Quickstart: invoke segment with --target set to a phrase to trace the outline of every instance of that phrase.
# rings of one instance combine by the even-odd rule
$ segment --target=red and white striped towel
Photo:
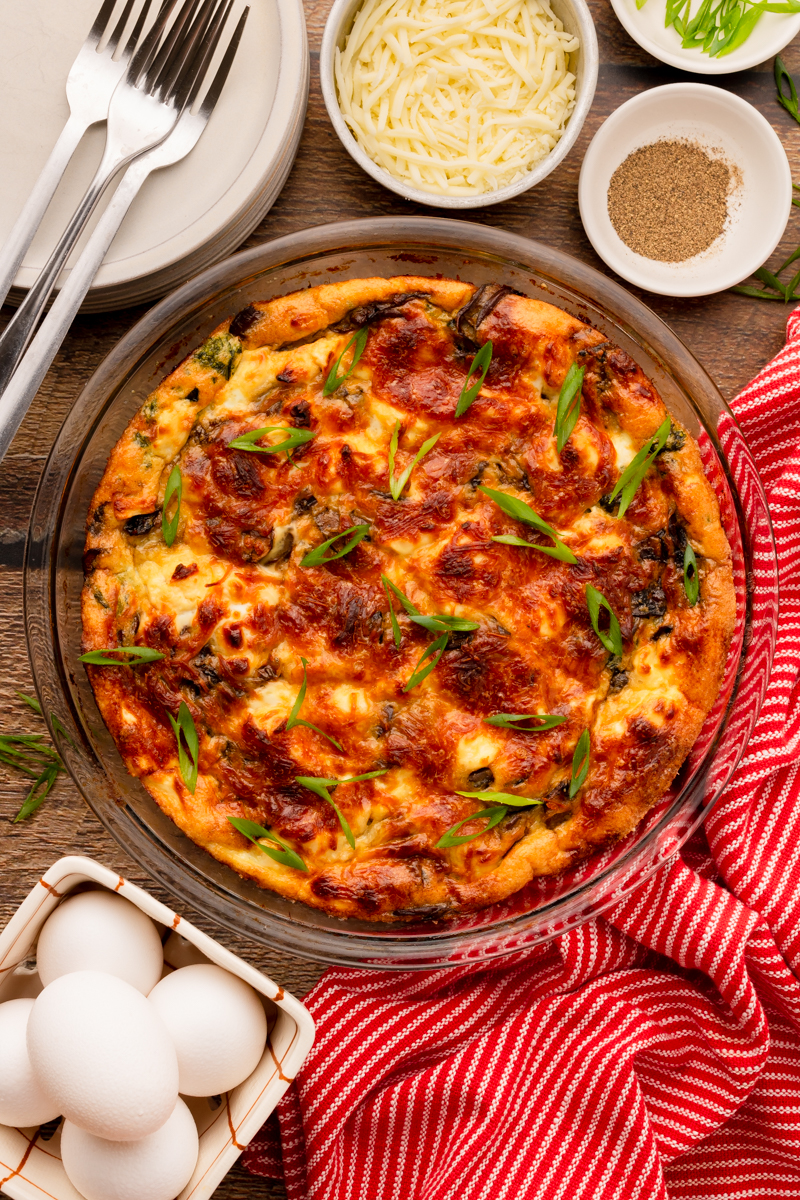
[[[704,830],[676,860],[607,914],[547,944],[484,968],[397,974],[330,968],[305,1000],[317,1023],[317,1043],[274,1118],[245,1152],[245,1165],[255,1174],[284,1178],[290,1200],[732,1200],[800,1196],[800,309],[789,320],[787,345],[734,403],[761,473],[771,508],[779,552],[781,595],[777,652],[765,704],[746,756]]]

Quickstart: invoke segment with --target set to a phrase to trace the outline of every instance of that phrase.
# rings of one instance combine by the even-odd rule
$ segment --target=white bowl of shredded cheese
[[[320,56],[321,85],[328,113],[340,140],[356,162],[379,183],[413,202],[456,210],[506,201],[540,182],[562,161],[576,140],[592,102],[597,81],[598,51],[594,26],[585,0],[335,0],[327,21]]]

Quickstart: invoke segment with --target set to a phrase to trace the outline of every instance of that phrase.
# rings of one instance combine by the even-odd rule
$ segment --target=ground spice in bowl
[[[616,232],[629,248],[647,258],[664,262],[682,262],[708,249],[724,230],[733,178],[731,169],[726,162],[712,157],[698,144],[685,140],[661,140],[633,151],[612,175],[608,192],[608,213]]]

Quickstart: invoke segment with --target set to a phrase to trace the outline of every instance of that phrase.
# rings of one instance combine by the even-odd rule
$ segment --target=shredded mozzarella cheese
[[[569,55],[579,49],[579,42],[552,13],[547,0],[371,0],[365,0],[342,49],[335,52],[335,78],[343,116],[363,150],[387,171],[420,189],[443,195],[469,195],[502,188],[519,179],[553,149],[575,104],[575,77],[570,71]]]

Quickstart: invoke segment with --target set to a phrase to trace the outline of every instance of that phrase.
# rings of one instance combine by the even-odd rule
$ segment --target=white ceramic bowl
[[[749,38],[737,49],[722,57],[711,57],[699,49],[683,49],[679,35],[673,26],[665,27],[666,0],[647,0],[641,9],[637,8],[636,0],[611,0],[613,8],[621,24],[636,42],[660,61],[681,69],[702,74],[725,74],[747,69],[765,61],[781,51],[800,31],[800,14],[763,14]],[[693,12],[697,12],[697,5],[693,4]]]
[[[791,210],[792,184],[790,169],[783,146],[767,120],[753,106],[721,88],[699,83],[682,83],[647,90],[622,105],[600,126],[583,160],[579,185],[580,214],[588,237],[600,257],[623,279],[656,294],[686,297],[711,294],[736,285],[765,263],[781,238]],[[608,215],[607,196],[610,180],[616,169],[634,150],[662,139],[686,137],[738,167],[742,182],[733,196],[724,232],[705,252],[681,263],[664,263],[644,257],[626,246],[615,230]]]
[[[552,11],[563,23],[565,29],[579,37],[580,45],[573,68],[576,75],[576,103],[562,136],[553,150],[521,179],[507,187],[471,196],[448,197],[413,187],[381,167],[362,150],[343,118],[338,101],[334,73],[334,52],[337,47],[341,49],[364,0],[335,0],[326,22],[320,54],[320,80],[327,111],[338,136],[351,157],[377,182],[408,200],[421,204],[450,209],[471,209],[506,201],[536,185],[555,169],[573,147],[590,108],[596,89],[599,59],[597,39],[593,21],[586,0],[552,0]]]

